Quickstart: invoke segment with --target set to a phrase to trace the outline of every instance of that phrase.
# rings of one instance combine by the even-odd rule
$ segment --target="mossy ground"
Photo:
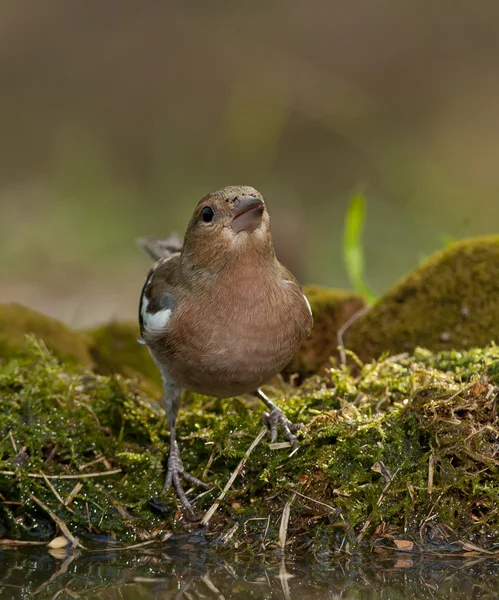
[[[499,428],[497,404],[499,389],[499,348],[489,342],[498,339],[499,236],[460,242],[424,263],[350,326],[344,339],[350,352],[347,366],[337,366],[338,329],[365,305],[358,295],[315,287],[306,289],[315,317],[314,333],[285,373],[298,387],[281,383],[267,390],[293,421],[304,421],[298,452],[262,441],[254,449],[207,527],[184,520],[174,494],[162,494],[168,441],[165,416],[157,400],[160,396],[156,369],[145,348],[136,344],[136,325],[113,324],[88,332],[73,332],[57,322],[19,306],[0,306],[0,537],[50,540],[61,523],[83,540],[133,542],[192,532],[206,540],[257,550],[284,543],[320,551],[360,547],[416,549],[435,548],[496,551],[499,546]],[[185,467],[190,473],[214,483],[212,491],[192,490],[190,496],[200,517],[208,510],[260,432],[262,406],[251,397],[220,400],[186,394],[177,429]],[[35,333],[26,346],[24,333]]]
[[[401,540],[417,548],[440,547],[459,541],[485,546],[499,543],[499,433],[496,398],[499,375],[499,348],[493,345],[483,349],[437,353],[417,349],[411,357],[386,358],[361,366],[356,377],[343,367],[305,381],[300,388],[269,388],[267,392],[283,406],[291,419],[305,422],[298,451],[291,456],[289,448],[271,449],[265,439],[255,448],[208,528],[207,538],[258,550],[277,544],[284,506],[292,499],[286,542],[292,546],[334,550],[358,545],[392,546]],[[99,375],[54,357],[41,342],[32,339],[23,354],[0,365],[0,536],[21,539],[51,539],[55,533],[54,522],[32,497],[42,501],[83,541],[137,541],[190,531],[201,532],[201,525],[184,520],[172,493],[163,497],[164,459],[169,447],[163,411],[135,382],[120,375]],[[208,509],[261,429],[259,403],[245,398],[218,400],[193,395],[186,397],[177,428],[185,466],[193,474],[214,483],[213,491],[194,490],[190,495],[200,517]]]

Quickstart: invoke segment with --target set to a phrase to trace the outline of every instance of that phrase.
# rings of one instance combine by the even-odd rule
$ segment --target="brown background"
[[[499,2],[493,1],[428,0],[223,2],[184,2],[113,0],[8,0],[0,4],[0,301],[18,300],[80,326],[116,317],[135,317],[137,299],[148,264],[132,242],[137,235],[182,232],[195,202],[208,191],[234,182],[253,185],[265,194],[270,207],[279,255],[303,281],[343,287],[349,286],[340,255],[343,218],[350,193],[361,186],[368,198],[368,223],[365,237],[368,281],[380,293],[427,255],[454,238],[497,231],[499,219]]]

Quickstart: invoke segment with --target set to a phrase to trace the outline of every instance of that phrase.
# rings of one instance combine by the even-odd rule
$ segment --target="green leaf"
[[[349,278],[354,290],[366,297],[368,303],[372,304],[377,298],[370,288],[365,280],[364,269],[364,251],[362,239],[366,214],[366,201],[364,197],[361,193],[357,192],[351,196],[345,218],[343,244],[343,259]]]

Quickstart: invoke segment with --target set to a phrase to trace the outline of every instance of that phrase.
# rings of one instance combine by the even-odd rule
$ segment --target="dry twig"
[[[78,482],[70,493],[64,501],[64,506],[68,507],[70,503],[74,500],[75,496],[80,492],[84,485],[80,482]]]
[[[338,348],[340,356],[341,364],[346,366],[346,355],[345,353],[343,336],[352,324],[367,312],[371,307],[367,306],[361,309],[349,317],[345,323],[338,329],[337,334],[337,340]]]
[[[432,451],[429,458],[428,465],[428,477],[427,490],[429,495],[431,496],[433,491],[434,468],[435,462],[435,457],[433,449]]]
[[[32,541],[20,540],[4,539],[0,539],[0,546],[34,546],[47,545],[47,542],[41,541]]]
[[[50,475],[31,473],[27,473],[25,474],[27,477],[45,479],[45,478],[52,479],[79,479],[101,477],[108,476],[122,472],[121,468],[115,469],[103,472],[96,472],[85,474],[54,475]],[[21,473],[13,471],[5,471],[0,471],[0,475],[13,476],[20,475]]]
[[[44,479],[47,485],[57,499],[63,507],[72,512],[73,512],[66,504],[46,475],[42,473]]]
[[[171,533],[161,539],[157,539],[149,540],[135,544],[121,547],[101,548],[91,551],[98,552],[119,552],[139,548],[153,544],[163,542],[167,540],[172,535]]]
[[[29,497],[44,510],[58,526],[62,533],[71,543],[73,547],[78,547],[83,548],[78,539],[71,533],[66,524],[63,520],[59,517],[46,505],[33,494]]]
[[[207,525],[217,510],[220,504],[224,499],[226,494],[232,486],[235,480],[244,467],[249,456],[267,433],[267,428],[263,427],[246,452],[244,456],[232,474],[224,488],[216,500],[201,520],[201,525]]]
[[[295,494],[314,503],[324,507],[328,509],[332,512],[336,512],[336,509],[332,507],[332,506],[317,500],[311,497],[301,493],[297,491],[294,491]]]
[[[283,550],[286,544],[287,532],[289,523],[290,513],[291,506],[296,496],[296,492],[286,503],[283,510],[281,518],[281,522],[279,532],[279,545]]]
[[[81,471],[91,466],[93,466],[102,462],[106,461],[106,457],[104,456],[102,456],[92,461],[78,467],[78,470]]]

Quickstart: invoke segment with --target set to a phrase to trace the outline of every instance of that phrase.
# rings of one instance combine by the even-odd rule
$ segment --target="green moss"
[[[11,357],[25,348],[25,335],[31,333],[42,339],[45,344],[58,358],[84,365],[90,365],[92,360],[88,351],[89,338],[84,333],[72,331],[60,322],[35,311],[17,304],[2,304],[0,308],[0,358],[6,359]]]
[[[145,519],[141,508],[161,490],[161,464],[166,448],[163,444],[163,416],[159,409],[137,393],[136,389],[119,376],[105,377],[58,362],[37,342],[31,340],[28,357],[11,360],[0,371],[0,453],[2,470],[16,470],[17,476],[0,476],[0,492],[3,498],[23,503],[21,508],[4,503],[0,519],[9,533],[16,536],[37,535],[29,529],[39,511],[30,499],[32,494],[50,506],[65,519],[69,517],[71,528],[103,533],[124,538],[138,535],[142,527],[154,526],[155,520],[149,509]],[[43,472],[48,475],[85,474],[117,469],[123,470],[110,476],[82,479],[83,487],[71,504],[72,513],[63,510],[45,481],[28,475]],[[62,498],[68,496],[78,480],[54,479],[53,484]],[[128,523],[117,508],[123,499],[134,517]],[[145,480],[144,472],[151,476]]]
[[[138,343],[140,332],[137,324],[126,322],[113,322],[94,329],[88,332],[92,340],[90,351],[95,364],[96,372],[107,375],[118,373],[130,379],[139,377],[145,387],[144,389],[150,393],[159,394],[161,389],[161,380],[159,372],[146,346]]]
[[[499,304],[497,300],[499,293],[499,236],[467,240],[454,244],[431,258],[404,279],[389,292],[383,296],[369,312],[350,327],[345,338],[346,347],[351,348],[363,361],[378,357],[384,353],[411,352],[417,346],[438,350],[482,347],[499,338]]]
[[[264,440],[253,452],[210,525],[211,534],[239,526],[231,541],[260,549],[263,526],[258,535],[257,519],[269,519],[266,542],[276,542],[283,506],[295,493],[287,536],[292,544],[336,548],[348,541],[375,544],[389,531],[385,544],[395,536],[444,545],[461,536],[480,545],[499,542],[499,465],[497,447],[496,387],[499,380],[499,349],[493,345],[483,349],[437,353],[416,349],[412,357],[380,360],[363,366],[355,377],[344,368],[333,368],[327,375],[308,380],[291,395],[269,388],[268,393],[284,406],[290,419],[305,421],[298,452],[291,456],[288,449],[272,450]],[[104,535],[121,540],[138,540],[199,527],[178,519],[177,502],[171,493],[161,497],[168,440],[163,411],[132,381],[117,375],[100,375],[57,361],[34,339],[24,355],[0,366],[0,470],[16,474],[0,474],[0,530],[9,536],[49,538],[54,532],[41,525],[48,520],[31,496],[36,496],[67,523],[72,532],[83,537]],[[213,481],[216,488],[196,499],[197,491],[190,494],[200,515],[208,509],[260,430],[258,403],[245,398],[218,400],[192,395],[179,414],[178,433],[185,467],[194,475]],[[34,477],[42,472],[51,476],[98,473],[99,477],[80,479],[82,486],[68,509],[63,508],[44,478]],[[50,481],[62,499],[69,496],[77,481],[55,478]],[[430,459],[434,466],[430,480]]]
[[[286,375],[298,374],[301,378],[317,373],[321,373],[331,365],[330,357],[337,357],[338,339],[337,334],[340,327],[351,317],[365,306],[365,300],[358,294],[348,291],[330,289],[320,286],[305,286],[304,292],[310,303],[314,319],[314,325],[311,335],[305,342],[285,370]]]

